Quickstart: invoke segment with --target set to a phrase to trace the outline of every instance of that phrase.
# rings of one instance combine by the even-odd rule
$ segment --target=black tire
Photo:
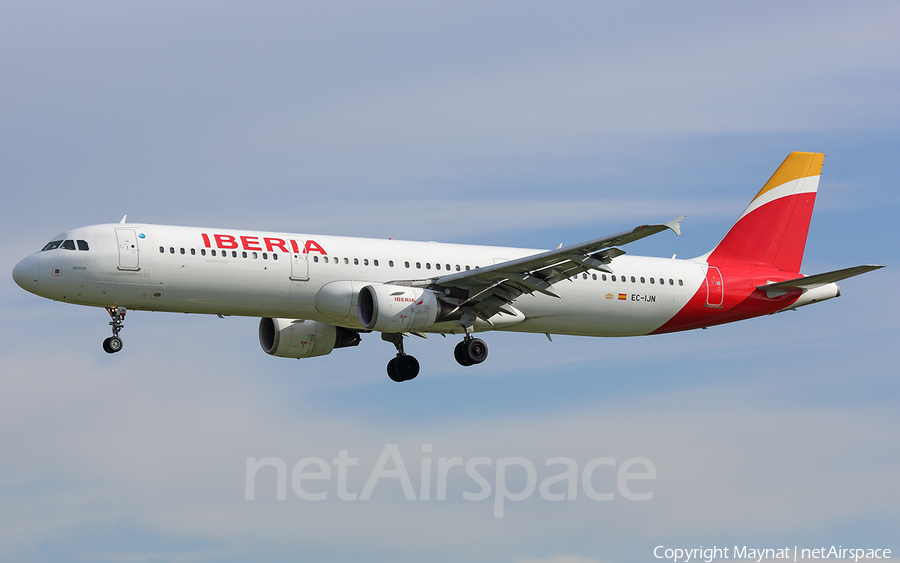
[[[473,365],[471,361],[467,358],[465,350],[465,341],[461,341],[455,346],[454,351],[454,357],[459,364],[466,367]]]
[[[397,358],[393,358],[388,362],[387,367],[387,372],[389,377],[392,381],[399,382],[405,381],[400,375],[397,370]]]
[[[123,343],[121,339],[117,336],[113,336],[106,340],[105,347],[108,348],[108,353],[115,353],[120,351],[123,347]]]
[[[465,348],[463,348],[466,359],[472,362],[472,364],[480,364],[487,358],[488,352],[487,345],[481,339],[473,338],[463,342]]]
[[[111,337],[105,338],[102,344],[103,349],[106,353],[111,354],[115,352],[109,347],[109,342],[111,339]]]
[[[396,369],[398,376],[403,378],[402,381],[408,381],[413,379],[418,375],[420,367],[419,366],[419,362],[413,356],[403,355],[396,358]]]

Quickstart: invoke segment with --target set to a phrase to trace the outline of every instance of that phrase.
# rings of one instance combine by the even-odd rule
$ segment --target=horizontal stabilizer
[[[757,286],[758,289],[766,291],[777,291],[808,290],[855,276],[885,267],[882,265],[863,265],[830,272],[808,276],[780,282]]]

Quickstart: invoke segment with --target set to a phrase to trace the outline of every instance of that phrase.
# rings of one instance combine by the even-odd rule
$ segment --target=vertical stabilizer
[[[824,157],[822,153],[792,152],[784,161],[751,202],[723,239],[708,256],[708,263],[715,265],[739,263],[773,267],[787,272],[799,272],[800,268]]]

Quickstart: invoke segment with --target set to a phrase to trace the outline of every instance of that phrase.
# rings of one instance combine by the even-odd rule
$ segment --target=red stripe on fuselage
[[[724,299],[721,307],[707,307],[707,289],[706,282],[702,283],[697,291],[692,297],[670,320],[649,334],[658,334],[705,327],[774,313],[789,306],[799,298],[801,291],[793,291],[770,298],[765,291],[760,290],[756,287],[771,282],[784,281],[801,277],[799,273],[789,274],[782,271],[748,266],[733,265],[719,267],[724,285]]]

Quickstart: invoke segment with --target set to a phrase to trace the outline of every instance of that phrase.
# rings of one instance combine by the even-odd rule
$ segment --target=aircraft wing
[[[680,236],[680,224],[685,215],[666,223],[653,225],[641,225],[631,230],[581,243],[493,265],[447,275],[429,281],[429,285],[444,289],[450,296],[459,295],[458,309],[489,322],[489,318],[499,313],[515,315],[508,305],[521,294],[537,292],[560,298],[552,285],[589,270],[612,272],[608,265],[612,259],[626,253],[617,247],[670,229]]]
[[[766,291],[778,291],[807,290],[869,272],[884,267],[883,265],[862,265],[825,273],[808,276],[780,282],[757,286],[757,288]]]

